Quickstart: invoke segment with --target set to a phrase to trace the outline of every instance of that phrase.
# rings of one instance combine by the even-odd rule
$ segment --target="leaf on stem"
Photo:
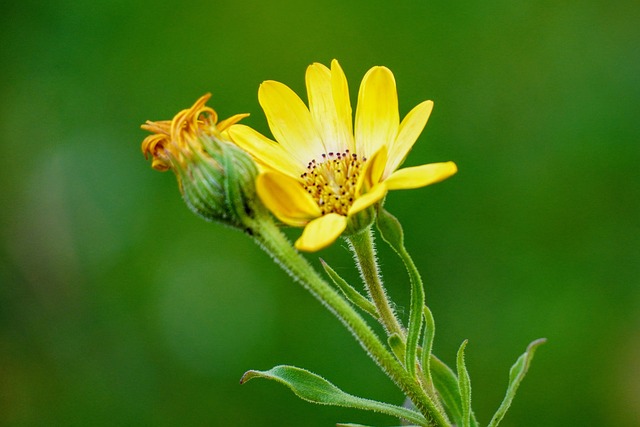
[[[432,380],[430,363],[433,344],[435,333],[435,324],[433,316],[430,310],[427,306],[422,307],[425,320],[425,324],[423,337],[422,358],[422,366],[427,384],[432,384],[433,380]]]
[[[397,218],[381,207],[378,212],[376,219],[377,226],[383,238],[392,248],[398,252],[399,249],[404,247],[404,233],[401,224]]]
[[[470,427],[471,401],[471,391],[470,378],[464,360],[464,351],[469,340],[465,340],[460,347],[457,356],[458,386],[461,398],[462,420],[462,427]]]
[[[527,372],[537,347],[546,342],[546,339],[542,338],[534,341],[530,343],[525,352],[517,360],[510,370],[509,375],[509,383],[506,394],[500,406],[490,422],[488,427],[496,427],[504,417],[511,404],[512,401],[522,380]]]
[[[369,314],[376,319],[378,319],[378,314],[375,305],[350,285],[321,258],[319,259],[326,273],[349,301]]]
[[[421,425],[428,425],[427,421],[422,414],[406,408],[362,398],[348,394],[318,375],[303,369],[291,366],[279,365],[267,371],[250,370],[244,374],[240,382],[242,384],[254,378],[264,378],[274,380],[288,386],[299,398],[313,403],[354,408],[382,413],[406,420]]]
[[[379,209],[377,217],[377,225],[382,237],[398,254],[405,265],[410,278],[411,288],[411,296],[409,322],[406,341],[405,366],[410,375],[415,379],[416,373],[416,366],[418,343],[422,327],[422,309],[425,303],[425,294],[422,280],[418,271],[404,245],[404,236],[401,224],[397,218],[384,209]]]
[[[435,387],[448,415],[453,421],[455,425],[461,426],[463,417],[462,404],[457,377],[455,373],[442,361],[432,354],[430,364],[432,379]],[[471,427],[477,427],[477,422],[473,413],[471,413]]]
[[[404,362],[405,354],[405,346],[403,341],[399,334],[393,332],[388,338],[388,343],[391,349],[398,360],[402,363]]]

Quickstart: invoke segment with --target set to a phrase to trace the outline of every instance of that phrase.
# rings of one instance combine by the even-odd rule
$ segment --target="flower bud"
[[[215,221],[251,232],[256,218],[261,215],[268,215],[256,194],[255,181],[258,172],[255,164],[249,155],[230,142],[226,136],[226,129],[249,114],[238,114],[218,123],[216,111],[205,105],[211,95],[206,93],[192,107],[178,113],[171,121],[148,121],[140,127],[153,133],[142,141],[142,151],[146,158],[152,157],[152,168],[161,171],[172,170],[176,176],[184,201],[193,212],[210,221]]]

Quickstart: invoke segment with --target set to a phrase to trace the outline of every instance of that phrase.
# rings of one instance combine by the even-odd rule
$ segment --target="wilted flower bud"
[[[238,114],[218,123],[216,111],[205,105],[211,95],[206,93],[192,107],[178,113],[172,120],[152,122],[148,121],[140,127],[153,133],[142,141],[142,151],[146,158],[152,156],[152,168],[161,171],[173,170],[176,175],[180,190],[186,203],[192,211],[208,220],[217,221],[250,232],[255,218],[259,215],[269,215],[256,195],[255,180],[258,172],[255,163],[246,153],[228,141],[225,130],[249,114]]]

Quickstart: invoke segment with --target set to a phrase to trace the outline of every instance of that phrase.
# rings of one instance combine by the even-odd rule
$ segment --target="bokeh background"
[[[239,386],[242,372],[283,363],[309,368],[351,393],[399,404],[402,398],[337,321],[242,234],[199,219],[183,206],[172,174],[153,171],[140,153],[143,120],[167,119],[209,90],[221,117],[250,111],[247,123],[268,134],[268,128],[257,101],[257,85],[268,78],[283,81],[304,96],[304,72],[307,64],[339,59],[349,79],[352,99],[367,68],[388,65],[396,75],[402,116],[423,99],[434,99],[435,111],[406,164],[455,160],[461,172],[450,180],[428,188],[391,194],[386,205],[405,225],[408,246],[426,280],[428,297],[438,325],[435,352],[450,364],[461,341],[468,338],[467,359],[472,378],[474,408],[479,419],[486,424],[504,395],[509,367],[531,340],[547,336],[503,426],[640,426],[640,119],[640,8],[637,2],[497,0],[477,2],[411,1],[121,1],[26,1],[0,5],[0,143],[0,424],[8,426],[330,426],[339,421],[392,426],[396,421],[385,416],[303,403],[282,386],[262,380]],[[379,245],[383,272],[401,315],[407,315],[408,293],[403,267],[383,243]],[[316,265],[320,255],[353,283],[358,279],[344,243],[308,257]]]

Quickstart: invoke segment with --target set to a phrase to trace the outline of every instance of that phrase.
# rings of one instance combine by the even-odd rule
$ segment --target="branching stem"
[[[301,254],[295,250],[288,240],[273,222],[262,221],[253,228],[253,236],[259,245],[277,261],[281,267],[300,283],[338,318],[349,330],[370,356],[412,401],[429,422],[428,426],[441,427],[446,427],[450,426],[445,415],[440,412],[435,404],[426,394],[418,382],[414,380],[386,347],[361,316],[341,295],[322,279]],[[401,331],[400,327],[396,320],[396,328]]]

